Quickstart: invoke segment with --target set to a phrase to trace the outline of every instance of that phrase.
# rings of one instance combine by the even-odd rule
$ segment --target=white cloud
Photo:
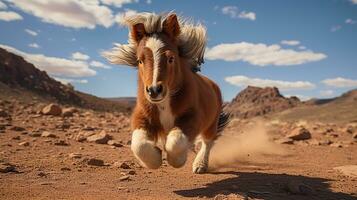
[[[7,5],[4,3],[0,1],[0,9],[6,10],[7,9]]]
[[[73,53],[71,57],[73,58],[71,59],[78,60],[88,60],[90,57],[87,55],[80,52],[77,52]]]
[[[349,1],[353,4],[357,4],[357,0],[351,0]]]
[[[9,46],[0,44],[0,47],[5,49],[8,51],[23,57],[24,59],[33,64],[39,69],[45,71],[51,75],[57,76],[78,77],[85,77],[92,76],[96,75],[96,70],[90,69],[87,63],[82,61],[78,61],[57,57],[52,57],[46,56],[42,54],[34,54],[26,53]]]
[[[234,6],[224,6],[223,8],[222,6],[221,12],[225,15],[227,15],[234,19],[240,18],[244,19],[248,19],[254,21],[256,18],[256,14],[253,12],[249,12],[245,11],[239,12],[239,11],[238,7]],[[215,8],[216,10],[216,7]],[[218,7],[217,8],[218,10]]]
[[[111,67],[104,64],[98,61],[91,61],[89,65],[93,67],[101,68],[106,69],[111,69]]]
[[[282,39],[281,44],[292,46],[295,46],[300,44],[300,41],[294,40],[283,40]]]
[[[21,20],[24,18],[22,16],[15,12],[9,11],[0,11],[0,20],[6,21],[10,21]]]
[[[244,19],[248,19],[253,21],[256,20],[256,14],[254,12],[250,12],[242,11],[243,12],[239,13],[238,17]]]
[[[125,17],[131,16],[137,14],[137,11],[135,10],[129,9],[125,9],[125,12],[121,12],[116,15],[115,18],[115,22],[120,23],[118,24],[123,24],[124,20],[124,16]]]
[[[36,43],[30,43],[28,46],[32,48],[40,48],[40,46]]]
[[[146,0],[147,5],[148,4],[151,4],[152,2],[152,0]]]
[[[349,18],[345,20],[345,23],[348,24],[355,24],[356,22],[356,21]]]
[[[98,0],[93,0],[33,0],[29,1],[25,0],[23,1],[11,1],[12,4],[23,11],[33,15],[39,18],[44,22],[74,28],[86,28],[93,29],[98,25],[106,27],[110,27],[114,22],[114,17],[111,10],[106,6],[100,5]]]
[[[39,34],[37,32],[29,29],[25,29],[25,32],[33,36],[37,36]]]
[[[79,83],[84,84],[88,83],[88,80],[82,79],[72,79],[64,78],[54,77],[54,79],[62,83],[62,84],[75,83]]]
[[[333,32],[335,32],[341,29],[343,27],[339,25],[337,25],[332,27],[331,27],[330,31]]]
[[[316,88],[314,84],[307,81],[297,81],[293,82],[277,80],[264,79],[256,78],[252,78],[244,76],[231,76],[224,78],[226,79],[224,80],[233,85],[241,87],[245,87],[249,85],[251,86],[262,87],[276,87],[283,91],[294,90],[303,90]]]
[[[334,91],[332,90],[322,90],[319,92],[321,96],[332,96],[334,93]]]
[[[325,85],[337,88],[352,87],[357,87],[357,80],[348,79],[340,77],[335,77],[337,78],[327,79],[323,80],[322,83],[326,84]]]
[[[119,8],[123,6],[125,4],[133,3],[137,3],[139,1],[137,0],[100,0],[103,4],[107,5],[111,5]]]
[[[307,49],[306,48],[305,46],[299,46],[298,49],[303,50]]]
[[[317,61],[321,60],[327,57],[324,53],[316,53],[310,50],[304,51],[296,51],[292,49],[282,49],[279,45],[275,44],[271,45],[262,44],[262,43],[257,44],[244,42],[239,43],[223,43],[207,49],[206,58],[209,60],[241,61],[247,62],[253,65],[263,66],[272,65],[280,66],[289,65],[294,65],[303,64],[308,62]]]

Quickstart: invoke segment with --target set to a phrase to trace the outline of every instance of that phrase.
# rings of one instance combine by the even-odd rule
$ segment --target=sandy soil
[[[339,166],[357,164],[357,143],[347,142],[340,148],[327,145],[311,145],[307,142],[297,142],[291,145],[279,145],[279,152],[250,152],[264,147],[258,146],[252,150],[244,150],[239,154],[239,146],[230,145],[224,154],[230,159],[225,166],[218,165],[207,174],[198,175],[191,173],[191,166],[195,153],[191,151],[187,163],[183,168],[175,169],[167,165],[165,160],[162,167],[157,170],[150,170],[139,167],[129,149],[130,135],[127,118],[121,114],[103,113],[81,110],[72,117],[67,118],[41,115],[35,112],[38,108],[32,105],[17,103],[4,103],[2,109],[11,114],[12,121],[5,118],[0,118],[0,123],[5,127],[0,135],[0,163],[12,165],[15,169],[7,173],[0,173],[0,193],[1,199],[199,199],[203,198],[226,199],[351,199],[357,199],[357,178],[344,175],[332,168]],[[97,133],[104,130],[123,146],[116,147],[109,145],[75,141],[76,136],[81,132],[90,132]],[[312,190],[307,194],[294,194],[287,188],[290,183],[302,184]],[[226,135],[233,135],[238,134],[240,127],[235,124],[226,130]],[[87,160],[94,158],[104,160],[104,165],[100,166],[89,165]],[[350,136],[342,134],[337,137],[332,137],[332,141],[347,141]],[[55,137],[42,137],[37,134],[49,130]],[[212,151],[212,156],[217,158],[223,156],[217,148]],[[272,137],[280,137],[283,133],[276,130]],[[313,133],[313,138],[322,138],[326,136]],[[57,145],[61,139],[66,145]],[[16,129],[15,126],[21,127],[25,130]],[[24,146],[22,142],[28,142],[28,146]],[[226,145],[220,145],[221,151]],[[212,166],[217,162],[212,160]]]

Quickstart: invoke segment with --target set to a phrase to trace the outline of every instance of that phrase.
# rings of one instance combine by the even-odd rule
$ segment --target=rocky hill
[[[281,95],[278,89],[274,87],[259,88],[259,87],[248,86],[247,88],[242,91],[229,103],[225,107],[226,111],[230,112],[234,117],[243,118],[247,118],[269,114],[278,112],[301,105],[302,103],[297,97],[293,97],[287,98]]]
[[[23,98],[25,92],[32,96],[39,96],[49,100],[50,101],[56,101],[62,104],[68,104],[98,110],[128,111],[133,107],[126,102],[112,101],[100,98],[74,90],[70,85],[65,85],[52,78],[44,71],[39,70],[32,64],[23,59],[22,57],[9,52],[0,48],[0,80],[2,93],[3,95],[8,94],[16,95],[15,91],[19,90],[17,93],[20,98]]]

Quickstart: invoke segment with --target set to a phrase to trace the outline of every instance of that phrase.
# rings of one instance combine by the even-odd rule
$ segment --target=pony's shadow
[[[258,172],[236,172],[231,171],[227,172],[215,172],[211,173],[216,175],[229,174],[237,176],[210,183],[203,187],[198,188],[174,191],[174,193],[183,197],[207,197],[211,198],[217,195],[222,194],[226,195],[231,194],[244,194],[251,198],[254,198],[270,200],[284,200],[288,199],[299,200],[312,200],[316,199],[333,200],[337,199],[350,200],[356,200],[357,196],[340,192],[333,192],[329,187],[329,179],[314,177],[299,176],[284,174],[273,174]],[[291,194],[287,189],[287,185],[289,181],[302,182],[315,190],[314,194],[305,195]]]

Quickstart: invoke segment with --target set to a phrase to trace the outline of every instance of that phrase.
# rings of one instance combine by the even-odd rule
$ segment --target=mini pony
[[[189,147],[198,139],[202,144],[193,163],[193,173],[206,173],[208,168],[209,153],[214,141],[229,121],[229,116],[222,111],[222,99],[219,87],[210,79],[194,71],[203,63],[204,51],[206,47],[206,30],[201,24],[195,25],[171,13],[158,15],[153,13],[142,13],[132,16],[126,16],[123,23],[129,27],[129,43],[124,45],[118,44],[110,51],[103,54],[111,63],[132,66],[138,69],[138,79],[137,102],[132,115],[131,125],[132,131],[131,149],[135,156],[143,166],[152,169],[158,169],[162,163],[162,150],[167,153],[167,163],[176,168],[182,167],[186,163]]]

